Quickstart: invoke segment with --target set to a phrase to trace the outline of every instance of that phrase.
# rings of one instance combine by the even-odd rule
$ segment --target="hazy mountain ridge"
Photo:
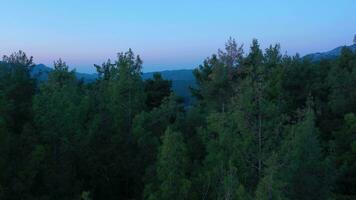
[[[191,69],[183,69],[181,70],[171,70],[159,71],[164,79],[171,80],[172,82],[172,90],[178,95],[184,98],[188,105],[192,100],[190,91],[189,87],[194,87],[195,83],[195,79]],[[32,76],[41,81],[46,81],[48,77],[48,73],[52,71],[53,69],[43,64],[38,64],[33,68],[32,72]],[[90,82],[95,81],[97,77],[96,73],[91,74],[85,73],[81,73],[75,72],[77,78],[82,80],[85,82]],[[148,72],[142,74],[142,79],[148,79],[153,77],[154,72]]]
[[[154,73],[161,73],[161,74],[165,80],[166,79],[174,81],[189,81],[194,80],[194,75],[193,77],[192,69],[183,69],[179,70],[166,70],[162,71],[152,72],[143,73],[142,76],[143,79],[147,79],[152,78]],[[32,76],[33,76],[40,80],[46,80],[49,72],[51,72],[53,69],[43,64],[37,64],[32,70]],[[87,73],[83,73],[75,72],[78,79],[84,79],[84,81],[89,81],[87,82],[93,81],[97,78],[97,74],[95,73],[91,74]]]
[[[166,79],[174,81],[183,81],[194,82],[194,77],[192,69],[181,69],[179,70],[169,70],[157,71]],[[323,59],[334,59],[341,54],[342,47],[350,48],[354,52],[356,52],[356,44],[348,46],[340,46],[336,48],[329,51],[313,53],[305,55],[303,58],[310,59],[313,61],[319,61]],[[39,64],[34,67],[31,74],[40,80],[46,80],[49,72],[53,70],[53,69],[43,64]],[[76,72],[77,79],[82,79],[87,82],[93,81],[97,78],[97,74],[95,73],[92,74]],[[152,78],[155,72],[147,72],[142,75],[143,79]]]
[[[175,80],[190,81],[195,79],[193,74],[192,71],[194,70],[190,69],[181,69],[179,70],[169,70],[159,71],[163,77],[164,78],[170,80]],[[154,73],[158,73],[156,72],[146,72],[148,73],[143,73],[143,79],[145,79],[152,78]]]
[[[54,69],[42,64],[38,64],[32,69],[32,73],[31,71],[32,76],[41,81],[43,81],[47,80],[48,76],[48,73],[52,71]],[[76,76],[78,79],[82,79],[86,82],[90,82],[95,80],[97,78],[97,74],[93,73],[94,74],[84,73],[75,72]]]
[[[326,52],[320,52],[308,54],[305,56],[303,57],[312,61],[318,61],[326,59],[326,60],[335,59],[341,54],[341,52],[342,48],[346,47],[347,48],[354,52],[356,52],[356,44],[352,44],[354,45],[346,46],[341,46]]]
[[[158,71],[164,79],[171,80],[172,82],[172,88],[175,93],[180,96],[184,97],[188,102],[191,101],[191,95],[189,87],[195,87],[195,80],[192,69],[181,69],[179,70],[170,70]],[[346,47],[350,49],[354,52],[356,52],[356,44],[348,46],[341,46],[329,51],[321,53],[315,53],[309,54],[303,57],[312,61],[316,62],[325,59],[336,59],[341,53],[342,48]],[[41,81],[45,81],[48,77],[48,73],[53,70],[53,69],[43,64],[39,64],[34,67],[32,71],[32,75]],[[91,74],[87,73],[83,73],[75,72],[77,78],[82,80],[85,82],[90,82],[94,81],[97,77],[96,73]],[[141,74],[143,79],[148,79],[153,77],[153,74],[158,72],[149,72]]]

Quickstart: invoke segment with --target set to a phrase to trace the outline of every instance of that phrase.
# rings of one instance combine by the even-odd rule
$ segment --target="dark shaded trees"
[[[0,63],[0,199],[206,199],[329,199],[353,199],[355,195],[355,116],[356,54],[347,48],[342,49],[341,55],[335,60],[312,61],[298,56],[281,55],[279,45],[272,45],[262,51],[257,40],[253,40],[249,52],[245,54],[233,39],[229,39],[224,49],[206,59],[194,72],[198,86],[191,90],[197,101],[187,107],[182,100],[171,91],[171,82],[157,74],[151,79],[144,81],[141,76],[142,60],[130,50],[118,54],[116,60],[97,65],[98,79],[88,84],[77,80],[73,71],[61,60],[56,61],[47,81],[38,83],[31,77],[32,61],[22,51],[6,57]]]
[[[88,155],[88,162],[92,165],[90,177],[91,181],[90,188],[93,198],[103,198],[107,199],[124,198],[139,198],[142,187],[140,174],[135,172],[140,168],[136,155],[137,150],[133,135],[133,129],[132,125],[134,117],[145,108],[145,100],[144,87],[141,75],[142,62],[139,56],[135,56],[130,48],[128,51],[117,55],[117,60],[112,64],[110,60],[101,66],[96,66],[99,75],[99,79],[91,91],[92,101],[91,103],[93,116],[89,121],[89,135],[88,140],[90,148],[89,150],[94,156]]]
[[[225,111],[227,104],[229,100],[233,95],[233,83],[237,81],[237,75],[238,77],[237,69],[240,65],[242,61],[243,50],[242,46],[238,46],[234,40],[230,38],[225,46],[225,51],[219,50],[218,55],[214,54],[209,58],[204,61],[203,65],[201,65],[193,72],[196,79],[197,84],[197,88],[192,88],[192,93],[203,105],[209,109],[221,111]]]
[[[168,127],[163,136],[162,141],[162,145],[159,152],[156,166],[157,174],[157,179],[156,186],[154,185],[155,183],[148,185],[146,189],[150,191],[148,199],[187,199],[190,186],[191,183],[187,177],[188,161],[186,146],[181,133],[173,131],[172,129]]]
[[[40,91],[35,97],[33,106],[35,115],[34,118],[36,126],[40,135],[40,144],[39,148],[43,148],[45,161],[42,163],[41,172],[37,177],[42,186],[39,188],[38,195],[44,198],[58,199],[79,197],[81,190],[81,177],[79,177],[80,155],[79,149],[81,149],[80,142],[84,137],[85,132],[83,128],[86,114],[86,109],[82,107],[85,96],[80,84],[76,79],[74,71],[69,71],[68,66],[60,59],[54,63],[54,69],[49,75],[48,81],[41,86]]]
[[[32,199],[31,190],[34,185],[34,176],[37,172],[35,165],[42,158],[30,156],[36,153],[37,136],[34,131],[33,124],[32,100],[36,89],[35,80],[31,78],[30,73],[33,66],[32,57],[28,58],[24,52],[20,51],[8,56],[4,56],[2,61],[0,61],[0,198],[7,199],[18,199],[25,198]]]
[[[328,172],[329,167],[327,161],[323,158],[321,146],[318,137],[318,130],[315,126],[315,117],[313,112],[309,106],[304,115],[303,119],[291,127],[291,132],[289,136],[286,140],[283,148],[284,158],[283,178],[286,185],[286,194],[289,199],[299,199],[307,197],[309,199],[325,199],[330,197],[330,178]]]
[[[169,80],[164,80],[161,75],[160,73],[154,73],[153,75],[153,79],[151,79],[145,80],[144,85],[144,89],[146,96],[146,105],[148,109],[152,109],[159,106],[162,102],[164,98],[169,96],[172,91],[171,92],[172,82]]]
[[[356,119],[355,115],[353,113],[345,115],[343,126],[338,130],[333,133],[334,139],[332,142],[333,146],[335,165],[337,169],[336,183],[335,192],[338,199],[351,199],[355,198],[356,194],[355,189],[354,191],[356,180],[356,161],[355,163],[356,155]]]

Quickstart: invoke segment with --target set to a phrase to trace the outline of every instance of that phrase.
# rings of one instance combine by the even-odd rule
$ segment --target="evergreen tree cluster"
[[[22,51],[4,57],[0,63],[0,198],[5,200],[30,199],[42,200],[53,199],[83,200],[96,199],[127,199],[170,200],[174,199],[275,200],[325,199],[350,200],[356,197],[356,54],[345,47],[338,59],[313,62],[298,55],[292,56],[282,55],[278,43],[262,51],[257,40],[253,40],[248,52],[244,53],[242,45],[238,45],[234,39],[228,39],[224,49],[209,57],[193,72],[198,86],[190,89],[196,99],[195,103],[187,108],[182,98],[171,92],[171,81],[163,79],[158,72],[152,79],[143,80],[141,76],[142,60],[130,50],[118,54],[115,61],[108,60],[101,65],[95,65],[99,76],[95,82],[87,83],[76,79],[74,71],[62,60],[55,61],[47,82],[36,81],[30,74],[34,65],[32,60]]]

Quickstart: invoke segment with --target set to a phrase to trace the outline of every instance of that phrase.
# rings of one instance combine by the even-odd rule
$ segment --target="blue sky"
[[[296,1],[278,0],[230,0],[218,0],[214,1],[206,0],[177,0],[123,1],[103,0],[99,1],[65,0],[58,1],[40,0],[0,0],[0,55],[9,54],[20,49],[33,56],[36,63],[43,63],[51,66],[53,61],[61,57],[73,68],[80,72],[94,72],[93,63],[100,64],[108,58],[115,58],[116,53],[132,48],[136,54],[140,54],[144,62],[144,71],[154,71],[170,69],[193,68],[199,65],[207,57],[216,52],[218,48],[223,48],[225,42],[230,36],[234,38],[247,49],[252,39],[256,37],[264,48],[270,44],[280,43],[283,51],[293,55],[297,52],[303,55],[312,52],[326,51],[338,46],[351,44],[353,36],[356,32],[356,0],[300,0]]]

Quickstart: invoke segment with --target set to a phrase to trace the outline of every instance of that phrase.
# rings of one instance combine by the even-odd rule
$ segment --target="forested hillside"
[[[155,73],[148,80],[142,77],[142,60],[130,50],[118,54],[115,61],[109,60],[101,65],[95,65],[99,78],[92,82],[81,82],[62,60],[56,61],[45,82],[38,81],[30,75],[35,63],[22,51],[4,57],[0,63],[0,200],[11,200],[25,199],[32,200],[118,199],[179,200],[183,199],[266,200],[324,200],[328,199],[345,200],[356,200],[356,53],[347,48],[341,48],[341,54],[334,59],[315,61],[311,59],[281,54],[279,45],[272,45],[262,51],[257,40],[252,41],[249,51],[244,53],[243,48],[230,38],[223,49],[207,58],[193,73],[196,80],[196,87],[190,89],[196,100],[190,107],[185,106],[182,98],[172,92],[172,82]]]

